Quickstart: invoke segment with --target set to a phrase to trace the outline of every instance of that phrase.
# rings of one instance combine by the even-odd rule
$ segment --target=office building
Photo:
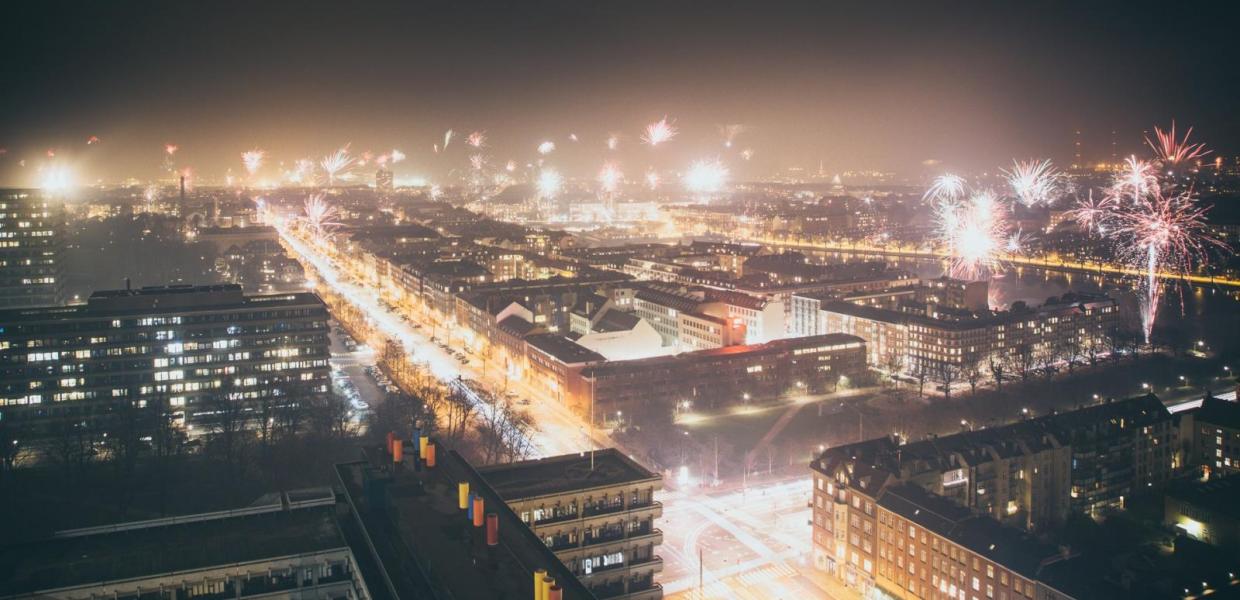
[[[662,597],[662,588],[653,580],[663,567],[657,550],[662,541],[662,533],[656,526],[663,508],[653,495],[662,488],[661,478],[615,449],[605,449],[588,454],[574,454],[478,468],[479,474],[517,515],[599,599],[657,600]]]
[[[1203,481],[1182,481],[1170,486],[1164,497],[1164,523],[1190,538],[1233,550],[1240,549],[1240,477],[1226,477]]]
[[[246,297],[238,284],[154,287],[94,292],[83,306],[0,310],[0,416],[38,428],[66,419],[78,423],[107,420],[121,402],[141,407],[153,398],[163,399],[194,434],[196,426],[208,424],[224,410],[240,410],[235,416],[249,419],[258,405],[266,400],[326,393],[329,385],[328,312],[320,298],[307,292]]]
[[[64,203],[37,191],[25,190],[0,190],[0,309],[58,305],[63,301],[64,280],[62,253],[65,222]]]

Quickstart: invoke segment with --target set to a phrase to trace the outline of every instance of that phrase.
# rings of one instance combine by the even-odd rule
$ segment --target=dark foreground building
[[[662,571],[663,561],[656,553],[664,535],[655,525],[663,511],[662,504],[654,500],[654,493],[662,488],[661,476],[646,469],[616,449],[610,448],[586,454],[572,454],[478,468],[479,473],[517,515],[597,597],[606,599],[655,600],[662,598],[662,587],[654,581],[655,574]]]

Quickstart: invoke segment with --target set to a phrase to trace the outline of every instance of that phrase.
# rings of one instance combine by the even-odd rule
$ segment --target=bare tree
[[[996,392],[1001,395],[1003,383],[1007,376],[1008,371],[1007,362],[1005,357],[997,353],[989,358],[988,363],[989,369],[996,384]]]
[[[149,414],[145,420],[151,425],[150,436],[151,465],[158,490],[159,508],[161,514],[166,514],[168,491],[172,487],[179,472],[178,464],[184,459],[189,450],[188,438],[181,421],[173,410],[166,394],[158,394],[148,399],[146,409]]]
[[[963,376],[970,385],[970,395],[976,395],[977,391],[977,386],[982,379],[984,374],[984,370],[980,357],[974,357],[964,365]]]
[[[1018,343],[1012,350],[1012,352],[1009,356],[1012,362],[1012,366],[1023,382],[1027,382],[1036,367],[1038,357],[1032,344],[1026,341]]]
[[[934,380],[940,384],[944,392],[944,397],[945,401],[951,401],[952,385],[960,379],[960,366],[946,362],[940,362],[935,368],[933,372]]]
[[[203,397],[204,408],[207,413],[208,439],[208,451],[223,460],[229,478],[236,480],[243,474],[249,435],[247,431],[247,416],[242,402],[234,397],[232,378],[226,378],[221,387]]]
[[[1055,354],[1064,361],[1069,373],[1073,373],[1075,368],[1081,362],[1083,347],[1076,337],[1069,339],[1061,339],[1056,343]]]
[[[350,421],[351,413],[351,408],[347,399],[337,394],[329,393],[318,395],[312,398],[309,410],[311,428],[317,435],[341,439],[351,436],[354,432]]]

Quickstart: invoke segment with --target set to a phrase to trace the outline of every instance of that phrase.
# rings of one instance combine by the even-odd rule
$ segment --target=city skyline
[[[178,162],[213,180],[245,173],[239,155],[256,147],[266,150],[272,165],[323,155],[350,142],[355,152],[401,150],[410,157],[397,174],[441,179],[469,164],[461,149],[434,152],[450,129],[460,137],[485,130],[493,161],[534,162],[540,142],[554,141],[561,151],[546,158],[571,177],[588,177],[609,154],[605,142],[613,131],[624,134],[615,156],[622,162],[658,161],[662,168],[685,170],[696,159],[721,158],[741,181],[764,177],[793,166],[831,171],[879,169],[916,181],[942,170],[985,171],[1003,165],[991,157],[1048,157],[1063,165],[1072,160],[1078,130],[1086,161],[1112,158],[1142,151],[1144,133],[1174,120],[1210,137],[1217,154],[1233,154],[1239,132],[1226,113],[1237,84],[1223,75],[1237,54],[1216,32],[1227,21],[1209,7],[1180,12],[1159,5],[1067,7],[852,8],[838,13],[796,3],[767,11],[743,5],[715,6],[709,11],[639,5],[552,5],[377,7],[348,11],[321,4],[205,7],[132,5],[127,13],[78,6],[68,15],[26,8],[25,27],[7,43],[9,56],[23,55],[0,111],[0,182],[12,186],[34,185],[33,171],[54,160],[74,164],[79,183],[160,177],[165,143],[179,145]],[[638,143],[643,126],[668,115],[681,134],[654,157]],[[121,13],[127,18],[125,43],[108,44],[106,23]],[[741,133],[721,134],[719,126],[742,124]],[[1177,42],[1147,43],[1168,31]]]

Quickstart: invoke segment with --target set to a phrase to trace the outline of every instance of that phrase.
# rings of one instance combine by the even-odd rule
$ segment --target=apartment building
[[[588,454],[573,454],[507,464],[479,467],[478,472],[512,510],[556,555],[598,599],[656,600],[662,597],[662,589],[654,576],[662,570],[662,559],[656,554],[663,537],[657,525],[663,506],[653,498],[662,487],[661,476],[641,466],[618,450],[609,448]]]

